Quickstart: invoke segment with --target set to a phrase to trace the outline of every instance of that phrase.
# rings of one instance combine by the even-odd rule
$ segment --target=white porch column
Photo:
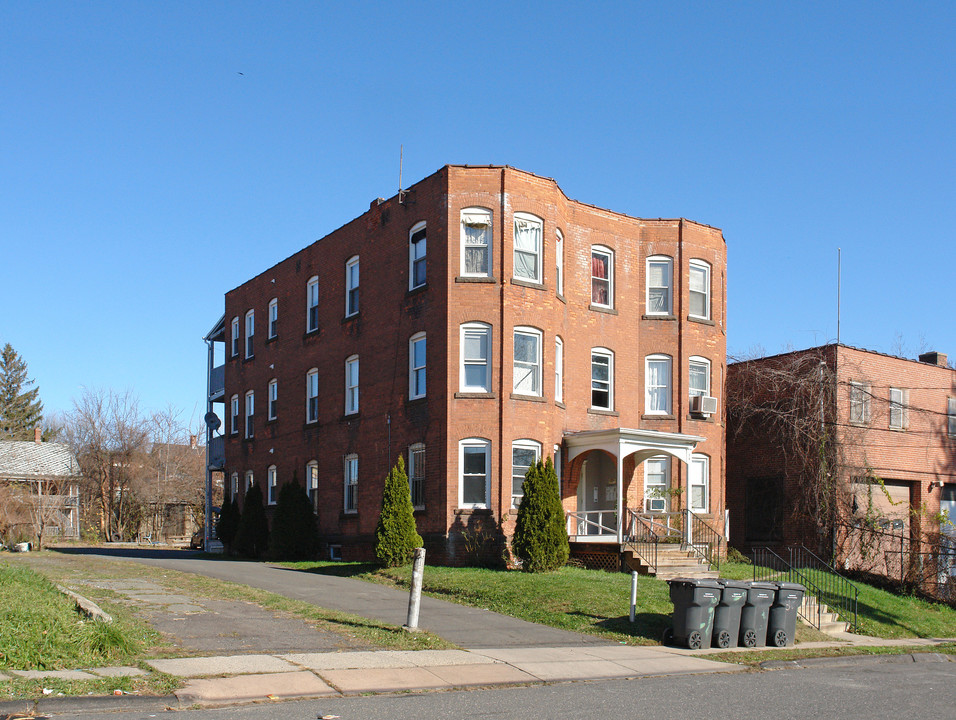
[[[624,518],[623,513],[624,508],[623,497],[623,447],[619,446],[616,457],[617,479],[617,543],[622,545],[623,541]]]

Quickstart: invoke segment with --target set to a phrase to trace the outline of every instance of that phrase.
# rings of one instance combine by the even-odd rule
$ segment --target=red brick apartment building
[[[225,471],[227,490],[241,499],[252,482],[272,504],[280,484],[295,480],[312,496],[323,543],[333,557],[369,557],[387,470],[404,456],[419,530],[432,558],[456,564],[491,546],[497,554],[512,532],[525,469],[539,456],[555,458],[573,546],[603,549],[616,558],[630,514],[678,509],[689,500],[694,511],[724,527],[724,429],[721,397],[725,370],[725,244],[720,230],[682,219],[639,219],[568,199],[555,181],[510,167],[447,166],[390,199],[375,199],[366,213],[225,294],[225,316],[206,339],[225,344],[225,366],[215,366],[210,349],[210,407],[224,403],[222,436],[211,439],[211,464]]]
[[[910,573],[923,568],[922,577],[948,574],[956,528],[943,517],[956,518],[956,370],[948,366],[946,356],[932,351],[912,360],[835,344],[729,365],[727,377],[727,504],[730,511],[730,544],[742,549],[802,544],[833,557],[842,566],[905,580]],[[796,427],[804,440],[794,442]]]

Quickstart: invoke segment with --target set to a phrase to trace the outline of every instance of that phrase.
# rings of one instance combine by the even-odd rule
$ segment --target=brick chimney
[[[934,351],[920,354],[918,358],[920,362],[921,362],[942,367],[947,367],[947,355],[943,353]]]
[[[37,426],[34,429],[34,439],[35,443],[40,444],[42,441],[42,431],[41,427]]]
[[[198,440],[197,435],[191,433],[190,438],[190,448],[193,449],[197,449],[198,444]]]

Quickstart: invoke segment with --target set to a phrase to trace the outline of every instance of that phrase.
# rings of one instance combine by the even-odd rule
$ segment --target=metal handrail
[[[690,510],[686,510],[689,518],[688,529],[687,545],[703,560],[715,569],[719,570],[721,547],[724,538],[719,532]]]
[[[821,627],[822,611],[820,602],[816,602],[815,619],[813,615],[813,605],[811,601],[813,597],[819,597],[820,589],[811,579],[791,566],[789,562],[768,547],[753,548],[753,571],[754,581],[780,581],[800,583],[806,588],[802,604],[798,611],[798,615],[819,631]]]
[[[821,587],[821,593],[818,597],[819,601],[824,603],[842,619],[852,618],[851,627],[855,629],[858,624],[858,608],[859,588],[853,583],[842,575],[831,565],[820,558],[806,547],[802,545],[798,547],[789,547],[791,566],[810,570]]]

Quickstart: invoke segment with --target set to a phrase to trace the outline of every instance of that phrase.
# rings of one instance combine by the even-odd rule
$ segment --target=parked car
[[[196,550],[200,550],[204,549],[204,531],[200,530],[192,535],[190,542],[190,549]]]

